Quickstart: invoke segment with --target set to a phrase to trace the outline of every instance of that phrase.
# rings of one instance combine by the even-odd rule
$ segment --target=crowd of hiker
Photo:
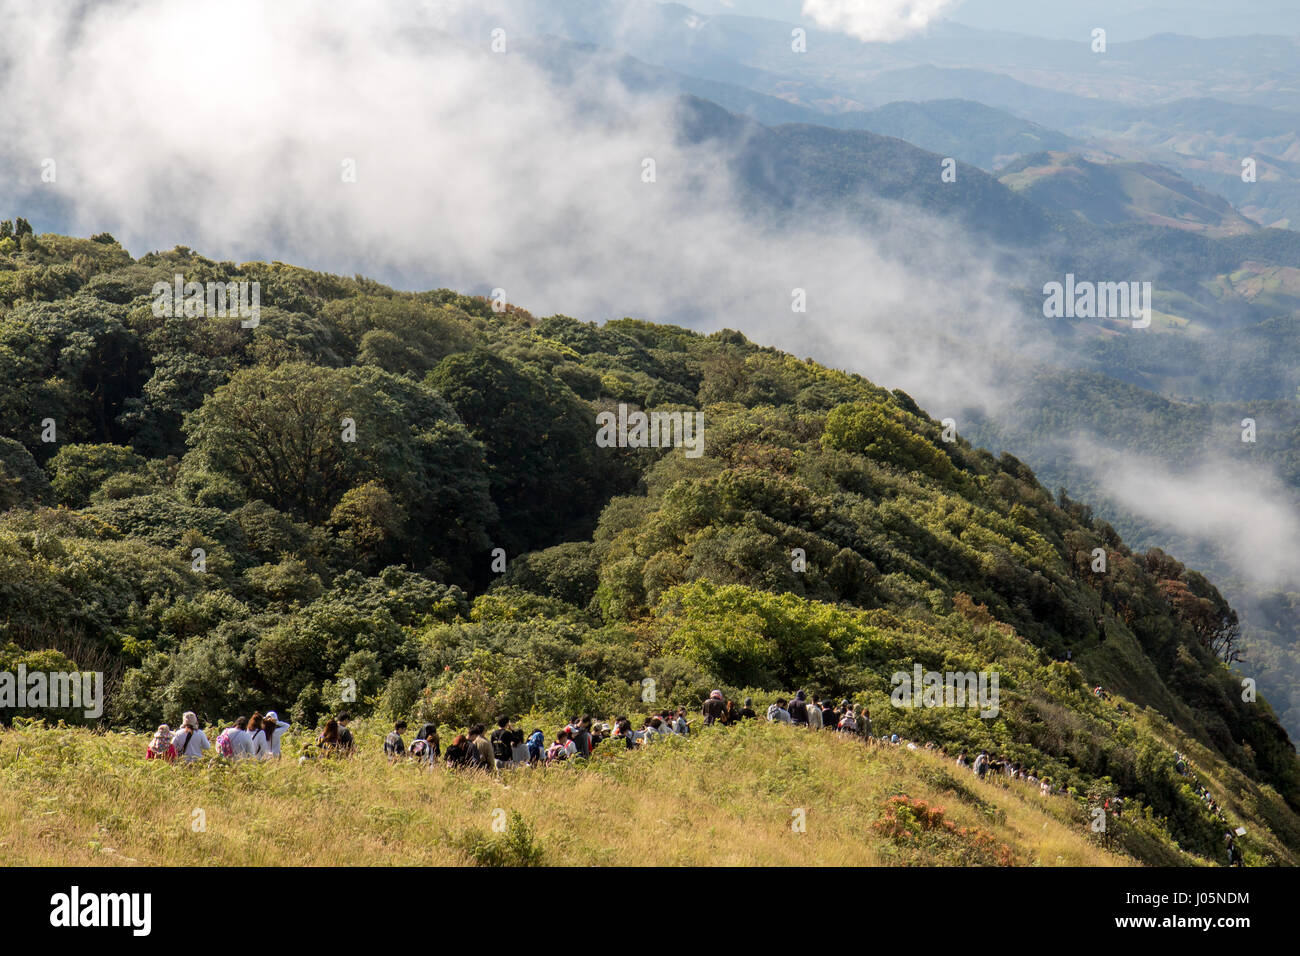
[[[534,766],[570,759],[588,759],[597,745],[611,739],[629,749],[644,747],[666,736],[690,736],[692,719],[684,706],[653,711],[642,718],[638,729],[627,715],[599,721],[588,715],[573,718],[548,741],[541,727],[526,732],[507,718],[501,718],[490,732],[484,724],[475,724],[444,746],[433,723],[423,723],[407,746],[407,722],[397,721],[382,743],[389,760],[412,759],[455,767],[479,767],[494,770],[527,765]],[[212,744],[193,712],[186,712],[177,731],[162,723],[145,750],[149,759],[192,762],[211,749],[229,760],[279,758],[282,738],[291,727],[273,711],[238,719],[222,729]],[[791,699],[779,698],[765,710],[768,721],[859,735],[871,740],[871,719],[865,706],[854,709],[846,699],[837,704],[800,690]],[[356,751],[348,713],[330,717],[301,760],[347,756]],[[719,689],[711,692],[699,712],[704,725],[730,725],[759,718],[752,698],[727,699]]]
[[[1223,825],[1228,825],[1227,816],[1215,800],[1209,788],[1199,781],[1186,757],[1176,750],[1173,756],[1173,769],[1178,775],[1188,779],[1206,807]],[[1244,866],[1241,851],[1236,841],[1236,834],[1230,829],[1225,832],[1225,840],[1229,866]]]
[[[692,721],[685,707],[655,711],[643,717],[638,729],[627,715],[605,721],[586,715],[575,717],[557,731],[549,742],[543,729],[535,727],[526,732],[507,717],[500,718],[490,732],[485,724],[476,724],[456,736],[444,747],[434,724],[424,723],[407,746],[408,724],[398,720],[384,739],[383,750],[389,760],[411,759],[430,764],[441,763],[450,768],[479,768],[496,771],[525,766],[539,766],[572,759],[588,759],[599,744],[611,740],[627,749],[646,747],[668,736],[690,737]],[[837,705],[799,691],[792,700],[779,699],[766,710],[767,720],[870,736],[871,723],[865,707],[855,711],[846,700]],[[751,697],[738,703],[714,689],[703,704],[700,714],[704,725],[730,725],[759,718]]]
[[[872,738],[872,723],[866,706],[855,709],[848,700],[841,700],[838,705],[814,695],[809,699],[801,689],[789,700],[781,698],[768,707],[766,716],[769,721],[785,723],[817,729],[827,729]]]
[[[1040,779],[1033,771],[1004,756],[990,756],[987,751],[981,750],[972,761],[964,749],[958,755],[955,761],[958,767],[969,770],[981,779],[1000,776],[1015,780],[1020,780],[1039,788],[1040,796],[1045,797],[1069,792],[1065,788],[1054,785],[1050,778],[1045,776]],[[1120,812],[1117,802],[1115,810],[1117,816]],[[1106,809],[1112,809],[1108,804]]]
[[[215,749],[220,756],[233,760],[248,758],[271,759],[280,757],[282,739],[291,727],[289,722],[280,720],[276,712],[270,709],[264,716],[258,711],[248,718],[241,717],[220,731],[215,741]],[[188,711],[183,714],[181,726],[173,732],[167,723],[159,725],[146,750],[147,759],[191,762],[197,760],[206,751],[214,747],[201,727],[196,714]],[[346,748],[350,750],[353,745],[351,732],[347,730],[348,715],[341,715],[336,721],[332,719],[326,727],[333,726],[336,742],[340,733],[345,734]]]
[[[450,769],[478,769],[493,772],[590,758],[598,745],[611,740],[629,750],[649,746],[666,737],[689,737],[692,727],[685,706],[654,711],[644,717],[638,730],[626,715],[605,722],[586,714],[572,719],[547,742],[545,731],[535,727],[526,732],[509,717],[500,717],[491,731],[481,722],[456,735],[445,748],[433,723],[423,723],[407,745],[407,723],[399,719],[383,740],[383,751],[390,762],[411,760],[431,766],[443,765]],[[930,741],[922,745],[893,733],[876,737],[867,705],[855,707],[846,699],[836,702],[799,690],[791,698],[779,697],[764,711],[767,722],[852,735],[874,745],[931,750],[951,759],[947,748]],[[282,738],[291,728],[272,710],[236,720],[221,730],[215,741],[216,754],[230,760],[280,758]],[[149,743],[146,754],[149,759],[193,762],[213,747],[193,712],[185,712],[177,731],[162,723]],[[955,764],[983,780],[1004,777],[1038,787],[1041,798],[1072,793],[1012,759],[980,750],[972,759],[964,749],[955,756]],[[356,750],[347,712],[330,718],[299,760],[350,757]],[[739,724],[759,717],[750,696],[739,703],[714,689],[700,708],[704,726]],[[1234,832],[1225,833],[1228,866],[1244,866]],[[1226,818],[1206,787],[1196,785],[1208,809],[1226,824]],[[1106,798],[1101,806],[1109,813],[1122,819],[1124,801],[1117,796]],[[1180,752],[1173,753],[1175,773],[1192,778],[1191,766]]]

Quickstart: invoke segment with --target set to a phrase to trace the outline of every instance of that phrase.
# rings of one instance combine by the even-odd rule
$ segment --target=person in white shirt
[[[281,739],[290,728],[290,722],[280,723],[277,715],[275,711],[269,711],[266,715],[266,721],[274,721],[276,725],[270,734],[270,750],[271,756],[278,758],[280,755]]]
[[[249,755],[255,758],[267,758],[271,756],[271,749],[265,733],[263,719],[260,713],[255,713],[248,723],[249,745]]]
[[[808,725],[810,729],[817,730],[821,730],[824,724],[822,710],[821,702],[819,698],[814,695],[812,704],[808,708]]]
[[[786,701],[782,699],[769,706],[767,713],[767,719],[772,722],[793,723],[789,712],[785,708]]]
[[[253,755],[251,736],[246,728],[248,720],[241,716],[227,732],[234,754],[234,759],[239,760]]]
[[[198,759],[204,751],[210,748],[210,744],[203,731],[199,728],[197,716],[194,712],[184,712],[182,726],[173,736],[172,743],[176,750],[178,758],[187,761],[192,761]]]

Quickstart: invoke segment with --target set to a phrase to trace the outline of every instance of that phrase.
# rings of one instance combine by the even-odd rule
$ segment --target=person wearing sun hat
[[[276,711],[268,711],[264,718],[264,722],[276,722],[273,730],[268,736],[271,757],[279,758],[281,751],[281,739],[291,726],[289,722],[281,723]]]
[[[174,761],[176,757],[176,752],[172,744],[173,734],[168,724],[160,724],[146,751],[148,759],[163,759],[169,762]]]
[[[181,727],[174,735],[172,742],[178,757],[187,761],[193,761],[198,759],[204,751],[210,748],[210,744],[204,733],[199,727],[197,715],[193,712],[184,712]]]

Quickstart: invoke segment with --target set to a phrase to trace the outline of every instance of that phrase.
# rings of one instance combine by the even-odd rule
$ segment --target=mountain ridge
[[[1236,614],[1208,580],[1157,549],[1135,553],[1083,504],[1048,493],[1020,460],[971,447],[901,392],[753,343],[735,331],[704,334],[624,317],[599,326],[437,289],[415,294],[275,263],[218,263],[181,248],[133,259],[107,235],[88,240],[46,235],[10,239],[0,255],[28,295],[0,311],[0,358],[7,380],[0,458],[8,509],[0,519],[0,602],[8,665],[116,668],[109,710],[112,725],[143,730],[188,709],[221,720],[269,699],[307,726],[340,707],[349,681],[358,692],[348,708],[375,718],[413,717],[452,729],[501,714],[637,711],[647,677],[667,704],[696,706],[710,688],[763,700],[796,687],[861,701],[883,730],[953,748],[992,749],[1034,766],[1077,793],[1111,791],[1150,808],[1159,839],[1213,860],[1225,823],[1173,768],[1172,749],[1194,748],[1224,820],[1248,823],[1252,859],[1292,862],[1300,851],[1300,770],[1293,747],[1264,700],[1247,700],[1221,658],[1235,638]],[[596,413],[622,404],[647,410],[700,410],[707,423],[706,455],[692,459],[677,449],[599,448]],[[965,708],[893,707],[889,675],[914,668],[1001,674],[999,714],[986,719]],[[261,283],[261,322],[246,330],[233,318],[154,314],[152,288],[180,273],[209,281]],[[55,418],[59,440],[39,441],[43,418]],[[341,418],[356,425],[355,449],[339,433]]]

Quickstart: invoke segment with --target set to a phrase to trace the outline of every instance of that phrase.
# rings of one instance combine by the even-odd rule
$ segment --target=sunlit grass
[[[934,753],[865,745],[838,735],[751,723],[740,728],[715,728],[634,753],[602,748],[588,766],[568,765],[496,775],[386,763],[374,738],[359,733],[364,749],[352,760],[229,764],[214,760],[187,767],[143,760],[144,736],[29,727],[0,734],[0,862],[33,865],[463,865],[475,862],[538,862],[557,865],[796,865],[814,859],[823,865],[952,865],[969,859],[967,838],[946,833],[944,841],[895,840],[873,829],[890,797],[902,794],[944,810],[944,819],[1008,848],[1012,862],[1023,865],[1113,865],[1133,862],[1090,840],[1083,812],[1063,797],[1044,800],[1023,787],[977,781]]]

